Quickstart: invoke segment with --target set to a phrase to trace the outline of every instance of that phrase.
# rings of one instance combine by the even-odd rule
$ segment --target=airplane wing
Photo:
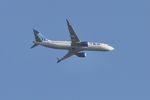
[[[76,43],[80,42],[80,41],[72,27],[67,19],[66,19],[68,27],[68,28],[70,35],[72,43],[72,45],[76,44]]]
[[[72,46],[76,46],[76,44],[80,42],[80,41],[75,32],[70,24],[68,20],[65,21],[67,21],[68,29],[70,34],[71,40],[71,44]],[[76,55],[74,54],[78,51],[74,51],[74,52],[70,50],[69,50],[67,54],[63,57],[60,59],[58,59],[57,63],[61,62],[61,61],[66,59],[74,55]]]
[[[70,51],[68,51],[68,52],[65,56],[60,59],[58,57],[58,59],[57,63],[61,62],[61,61],[66,59],[74,55],[74,53]]]

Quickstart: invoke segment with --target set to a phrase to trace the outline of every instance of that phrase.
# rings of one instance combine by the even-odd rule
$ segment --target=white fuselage
[[[58,41],[46,40],[48,41],[36,42],[35,43],[35,44],[44,46],[49,48],[60,49],[68,50],[75,49],[79,51],[85,51],[83,50],[88,51],[112,51],[114,48],[111,46],[107,44],[103,43],[89,42],[88,41],[88,46],[87,47],[81,46],[71,46],[71,41]]]

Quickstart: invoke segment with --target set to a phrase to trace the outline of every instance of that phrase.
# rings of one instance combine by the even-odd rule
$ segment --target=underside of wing
[[[72,43],[72,45],[80,42],[79,38],[78,37],[70,24],[68,20],[66,20],[67,22],[68,28],[70,35]]]
[[[58,58],[57,64],[58,63],[74,55],[74,53],[70,51],[68,51],[68,52],[65,56],[60,59]]]

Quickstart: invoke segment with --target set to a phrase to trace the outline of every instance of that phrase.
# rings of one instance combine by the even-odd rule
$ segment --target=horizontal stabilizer
[[[33,44],[31,47],[31,49],[39,45],[37,44]]]

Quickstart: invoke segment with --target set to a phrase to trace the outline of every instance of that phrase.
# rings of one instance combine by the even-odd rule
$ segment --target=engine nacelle
[[[87,47],[88,47],[88,44],[90,43],[86,42],[80,42],[80,46]]]
[[[81,57],[86,57],[86,53],[84,52],[80,52],[76,54],[76,56]]]

